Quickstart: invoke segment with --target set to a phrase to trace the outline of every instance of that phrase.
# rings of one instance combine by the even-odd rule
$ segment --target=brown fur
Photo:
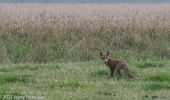
[[[128,67],[128,64],[124,61],[120,60],[116,60],[109,57],[109,53],[108,51],[106,55],[104,55],[100,52],[101,59],[104,60],[105,63],[110,70],[110,77],[114,77],[113,76],[114,73],[117,77],[118,76],[119,79],[121,75],[120,72],[123,68],[123,71],[127,74],[128,78],[132,78],[133,77]]]

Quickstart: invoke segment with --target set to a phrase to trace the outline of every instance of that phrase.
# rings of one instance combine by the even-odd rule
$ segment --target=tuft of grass
[[[140,63],[137,63],[136,66],[138,68],[150,68],[161,67],[165,67],[167,65],[165,63],[159,62],[144,62]]]
[[[50,84],[49,87],[51,89],[56,88],[69,89],[73,89],[80,88],[81,86],[81,88],[85,86],[81,84],[80,83],[76,81],[74,82],[59,82]]]
[[[145,81],[149,81],[162,82],[169,82],[170,84],[170,73],[166,73],[160,72],[162,73],[156,73],[148,74],[144,75],[144,79]]]
[[[92,73],[92,75],[97,76],[104,76],[108,75],[108,74],[107,70],[101,69],[99,70],[98,70],[94,73]]]
[[[22,83],[26,83],[31,80],[29,80],[29,79],[24,77],[13,75],[8,75],[6,76],[1,76],[0,78],[0,82],[1,84],[14,83],[18,83],[16,82]]]
[[[169,84],[157,83],[151,83],[151,84],[144,86],[144,90],[150,91],[149,90],[153,91],[158,90],[170,90],[170,85]]]
[[[54,68],[57,69],[61,69],[61,66],[57,65],[54,65]]]
[[[32,59],[31,57],[33,53],[33,48],[31,43],[27,43],[27,41],[19,41],[21,40],[11,41],[9,43],[9,41],[7,38],[4,42],[7,52],[8,56],[9,54],[9,59],[14,60],[11,62],[15,63],[24,62],[28,62]]]
[[[103,92],[99,91],[97,92],[99,95],[110,96],[112,95],[115,96],[115,93],[114,95],[111,93],[107,91],[101,91]]]
[[[39,69],[41,67],[36,66],[26,65],[16,65],[14,69],[15,70],[21,70],[19,71],[27,70],[34,71]]]
[[[9,67],[8,68],[4,67],[0,68],[0,72],[11,72],[16,70],[20,71],[29,70],[31,71],[38,70],[39,67],[37,66],[24,65],[20,64],[22,65],[17,65]]]
[[[8,72],[14,70],[11,68],[0,68],[0,72]]]

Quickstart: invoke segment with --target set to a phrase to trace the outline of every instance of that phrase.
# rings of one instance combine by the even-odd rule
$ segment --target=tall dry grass
[[[139,59],[170,59],[170,4],[102,4],[0,4],[0,46],[1,44],[0,53],[0,61],[3,63],[10,62],[14,63],[25,62],[44,62],[78,60],[84,61],[89,60],[96,59],[99,51],[105,51],[109,50],[113,56],[126,59],[130,59],[134,60]]]

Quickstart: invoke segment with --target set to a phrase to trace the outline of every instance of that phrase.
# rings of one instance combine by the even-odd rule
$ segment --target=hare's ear
[[[100,56],[104,55],[102,53],[102,52],[100,52]]]
[[[109,50],[107,53],[107,57],[109,54]]]

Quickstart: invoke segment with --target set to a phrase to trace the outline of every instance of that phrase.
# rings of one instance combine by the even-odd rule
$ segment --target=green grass
[[[148,61],[146,62],[138,63],[137,62],[136,67],[141,68],[149,68],[154,67],[152,68],[157,67],[165,67],[167,65],[165,63],[161,62],[152,62],[154,61],[150,62],[152,61]]]
[[[138,10],[135,10],[135,6],[133,11],[127,12],[124,8],[119,10],[116,9],[116,13],[112,13],[114,7],[108,9],[108,15],[100,11],[96,10],[100,16],[96,17],[96,12],[93,16],[93,10],[89,10],[92,14],[87,13],[87,16],[80,13],[80,16],[75,13],[70,15],[70,9],[66,7],[68,11],[56,14],[48,12],[49,7],[57,10],[54,6],[46,7],[42,5],[34,7],[38,13],[32,14],[32,5],[27,7],[18,5],[15,10],[12,9],[15,5],[11,6],[5,5],[0,13],[0,82],[0,100],[3,94],[21,96],[25,95],[36,96],[36,95],[43,96],[45,100],[71,100],[148,100],[154,99],[165,100],[170,99],[170,76],[169,72],[170,68],[170,37],[169,32],[170,34],[168,19],[170,14],[167,15],[167,19],[164,14],[169,10],[156,14],[152,12],[157,12],[157,9],[151,9],[154,11],[145,12],[145,14],[141,8],[141,14],[137,14]],[[118,80],[115,78],[109,78],[109,69],[101,62],[99,53],[100,51],[105,52],[110,50],[110,56],[120,59],[124,59],[128,62],[134,76],[134,78],[130,80],[126,79],[125,75]],[[25,12],[25,17],[20,16],[20,8]],[[121,11],[126,12],[113,20],[113,17],[119,15]],[[77,9],[71,9],[72,12],[77,11]],[[43,7],[43,11],[38,8]],[[18,19],[14,16],[19,16]],[[10,9],[5,9],[6,7]]]
[[[52,89],[60,88],[63,89],[68,89],[72,90],[73,89],[81,88],[84,86],[78,82],[74,81],[75,82],[58,82],[50,84],[49,88],[50,87]]]
[[[152,90],[150,91],[160,90],[158,91],[165,90],[170,90],[170,85],[169,84],[161,83],[150,83],[150,84],[145,86],[144,89],[147,91]]]
[[[6,76],[1,76],[0,81],[1,84],[12,83],[21,82],[19,83],[24,83],[29,82],[27,81],[29,80],[24,77],[17,76],[13,75],[10,75]]]
[[[85,100],[85,99],[92,100],[104,100],[102,99],[111,100],[135,100],[133,99],[142,100],[148,100],[156,98],[156,99],[165,100],[170,98],[170,75],[168,71],[170,69],[170,65],[169,61],[163,61],[162,64],[167,66],[157,67],[153,67],[141,68],[136,65],[143,62],[137,62],[129,63],[131,70],[135,71],[135,77],[130,80],[124,77],[119,80],[108,78],[109,73],[109,69],[102,63],[98,61],[91,61],[89,62],[74,62],[62,63],[40,64],[25,64],[3,65],[0,66],[0,76],[1,74],[0,83],[1,83],[0,88],[0,95],[10,95],[21,96],[28,95],[33,96],[37,95],[42,96],[46,100],[69,100]]]
[[[145,80],[148,81],[162,82],[169,82],[170,84],[170,73],[168,72],[158,72],[156,73],[151,73],[150,75],[150,73],[146,75],[145,76]]]

